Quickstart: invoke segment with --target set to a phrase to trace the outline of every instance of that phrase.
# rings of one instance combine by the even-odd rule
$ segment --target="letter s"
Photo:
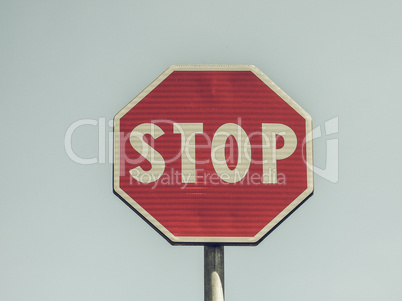
[[[150,123],[141,124],[134,128],[130,135],[130,142],[133,148],[144,157],[151,163],[151,170],[145,171],[139,166],[132,169],[130,171],[131,176],[138,181],[144,183],[151,183],[159,179],[162,175],[165,169],[165,163],[164,159],[160,153],[143,140],[144,135],[149,134],[155,139],[156,139],[163,135],[164,131],[158,126],[154,124]]]

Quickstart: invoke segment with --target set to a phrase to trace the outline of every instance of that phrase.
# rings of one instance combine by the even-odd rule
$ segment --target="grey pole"
[[[220,245],[205,245],[204,248],[204,301],[224,301],[224,247]]]

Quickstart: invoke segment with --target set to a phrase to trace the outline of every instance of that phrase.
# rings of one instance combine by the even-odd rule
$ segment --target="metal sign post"
[[[220,245],[205,245],[204,248],[204,301],[224,301],[224,246]]]

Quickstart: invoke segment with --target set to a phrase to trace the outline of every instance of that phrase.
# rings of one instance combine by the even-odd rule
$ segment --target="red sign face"
[[[139,214],[171,243],[190,244],[218,243],[225,244],[257,244],[299,205],[313,193],[312,148],[312,140],[307,138],[312,129],[311,117],[257,68],[253,66],[206,65],[202,66],[173,66],[168,69],[140,94],[116,115],[114,123],[114,192]]]

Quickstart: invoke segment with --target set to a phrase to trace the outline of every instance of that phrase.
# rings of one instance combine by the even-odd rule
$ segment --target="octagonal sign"
[[[232,244],[257,244],[313,193],[312,148],[312,140],[307,138],[312,129],[312,121],[310,116],[256,67],[247,65],[186,65],[170,67],[117,114],[114,121],[114,192],[172,244],[204,244],[209,243]]]

